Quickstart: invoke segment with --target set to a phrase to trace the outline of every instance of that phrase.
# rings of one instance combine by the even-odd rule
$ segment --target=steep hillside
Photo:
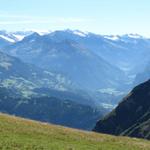
[[[112,112],[102,119],[97,123],[94,129],[94,131],[99,132],[117,135],[126,135],[130,136],[143,138],[150,139],[150,94],[150,80],[134,88]]]
[[[122,137],[118,137],[100,134],[98,134],[90,132],[84,132],[80,130],[71,129],[62,127],[60,126],[56,126],[44,123],[37,122],[14,117],[5,115],[4,114],[0,114],[0,149],[5,149],[10,150],[15,149],[28,150],[26,149],[33,150],[87,150],[140,150],[150,150],[150,142],[145,140],[139,139],[134,139]]]

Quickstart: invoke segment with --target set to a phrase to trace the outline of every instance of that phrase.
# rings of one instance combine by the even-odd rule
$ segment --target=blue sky
[[[150,0],[0,0],[0,29],[13,30],[28,30],[32,29],[41,30],[47,30],[72,29],[76,29],[93,32],[100,34],[119,34],[132,33],[136,33],[150,37]]]

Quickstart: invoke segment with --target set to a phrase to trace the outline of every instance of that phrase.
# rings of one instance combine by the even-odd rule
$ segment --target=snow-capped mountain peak
[[[130,33],[132,34],[127,34],[128,37],[137,39],[142,38],[144,37],[138,34],[134,34]]]
[[[111,40],[114,40],[115,41],[120,39],[120,36],[116,35],[104,35],[104,38]]]
[[[74,30],[73,33],[82,37],[86,37],[88,34],[88,33],[77,30]]]
[[[14,43],[18,41],[21,41],[24,37],[33,33],[34,32],[29,31],[31,32],[26,31],[28,32],[24,31],[26,32],[22,31],[12,32],[8,32],[4,30],[3,30],[1,31],[0,32],[0,37],[4,39],[9,42]]]
[[[4,35],[0,35],[0,37],[6,40],[7,41],[14,43],[15,41],[15,40],[9,37]]]

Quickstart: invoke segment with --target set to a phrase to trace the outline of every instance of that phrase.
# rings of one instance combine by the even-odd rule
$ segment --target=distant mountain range
[[[20,41],[25,37],[35,32],[31,31],[22,31],[10,32],[3,30],[1,30],[0,33],[0,38],[5,39],[7,41],[11,43],[14,43]]]
[[[121,77],[127,84],[131,84],[137,74],[142,72],[149,62],[150,60],[150,55],[149,51],[150,47],[150,40],[139,35],[135,34],[129,34],[120,36],[106,35],[99,35],[87,32],[85,33],[81,31],[77,30],[71,31],[73,30],[66,30],[62,31],[58,31],[41,33],[40,34],[32,31],[24,32],[21,34],[21,32],[16,32],[12,34],[20,34],[24,37],[23,41],[17,40],[18,42],[14,43],[9,46],[3,47],[3,51],[11,55],[18,57],[26,62],[32,63],[41,67],[41,66],[47,69],[54,69],[60,71],[60,67],[64,69],[64,67],[61,67],[59,63],[63,61],[62,66],[65,65],[65,61],[69,62],[68,61],[68,54],[71,60],[70,54],[74,55],[73,52],[73,51],[69,51],[71,53],[68,53],[67,49],[75,49],[74,52],[78,51],[78,55],[76,59],[86,59],[84,58],[80,58],[82,53],[82,57],[83,57],[83,53],[87,55],[92,55],[93,59],[101,59],[101,62],[104,62],[110,65],[111,68],[117,67],[121,71],[128,75],[127,78]],[[60,56],[62,60],[58,60]],[[55,67],[52,63],[56,63]],[[116,73],[119,75],[124,73]],[[73,73],[70,70],[69,73]],[[67,68],[69,69],[65,71],[67,71],[71,68]],[[34,56],[32,55],[34,52]],[[92,64],[95,66],[97,65]]]
[[[60,73],[52,72],[34,65],[26,63],[15,57],[2,52],[0,52],[0,111],[3,112],[20,116],[32,119],[59,124],[71,127],[84,129],[88,130],[92,129],[97,119],[101,116],[107,111],[101,106],[96,106],[94,101],[92,99],[87,93],[76,88],[76,85]],[[4,39],[3,41],[8,45],[11,45],[12,43]],[[77,122],[76,120],[82,120]]]
[[[83,113],[85,118],[81,124],[77,124],[73,121],[69,123],[65,121],[60,123],[73,127],[91,129],[98,118],[100,116],[114,108],[123,97],[136,85],[145,81],[150,78],[149,61],[150,63],[150,40],[139,35],[131,34],[119,36],[107,35],[98,35],[93,33],[78,31],[80,30],[62,30],[64,31],[44,32],[26,31],[24,32],[20,31],[14,32],[0,31],[0,84],[1,90],[4,89],[10,92],[3,92],[9,95],[8,99],[13,98],[15,101],[14,107],[8,111],[11,105],[8,105],[10,101],[3,101],[3,97],[1,100],[6,107],[6,112],[12,113],[35,119],[37,114],[38,114],[39,108],[43,107],[41,114],[44,112],[45,116],[39,120],[45,121],[48,116],[45,114],[44,109],[46,110],[51,112],[53,103],[56,99],[56,102],[53,107],[57,110],[62,110],[64,106],[64,120],[69,117],[70,111],[69,106],[71,107],[78,116],[73,116],[77,119],[80,113]],[[23,103],[21,102],[30,104],[26,107],[23,105],[25,114],[23,114],[18,109],[23,108],[18,105]],[[31,105],[30,114],[26,112],[29,105]],[[89,112],[89,119],[85,117],[85,112]],[[49,118],[47,121],[57,123],[53,119]],[[42,99],[46,99],[44,104],[41,103]],[[86,127],[85,122],[90,122],[89,120],[92,120]],[[35,113],[31,111],[35,106]],[[84,110],[75,110],[80,107]],[[60,115],[55,112],[54,115]],[[70,106],[64,104],[69,103]],[[50,109],[49,111],[48,110],[47,105]]]
[[[53,36],[51,38],[51,34],[46,35],[42,36],[36,33],[26,37],[21,41],[7,47],[3,50],[6,52],[10,55],[16,56],[25,62],[30,63],[53,72],[62,73],[66,77],[77,84],[80,88],[90,90],[96,90],[100,88],[105,88],[112,87],[116,88],[119,87],[119,83],[124,81],[125,76],[123,72],[116,67],[113,66],[108,63],[104,60],[87,49],[80,44],[71,40],[67,39],[60,40],[58,35],[58,39],[54,39]],[[110,74],[109,72],[111,72],[111,76]]]
[[[102,94],[104,90],[106,95],[110,95],[110,93],[114,95],[119,92],[125,94],[133,87],[135,82],[138,84],[145,80],[138,81],[134,81],[144,69],[150,61],[150,56],[149,52],[150,44],[150,40],[139,35],[135,34],[129,34],[120,36],[108,35],[99,35],[92,33],[88,32],[84,32],[77,30],[62,30],[64,31],[44,32],[39,32],[31,31],[21,32],[23,31],[13,32],[1,31],[0,34],[2,39],[5,40],[4,45],[0,48],[3,52],[16,57],[27,63],[33,64],[39,67],[62,75],[76,84],[78,88],[90,91],[99,92]],[[22,37],[10,42],[12,40],[6,40],[9,37],[18,37]],[[115,91],[112,93],[109,91]]]

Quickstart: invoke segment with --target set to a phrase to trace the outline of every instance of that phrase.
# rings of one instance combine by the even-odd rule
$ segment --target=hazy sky
[[[0,0],[0,29],[13,30],[36,29],[41,30],[45,30],[50,29],[48,30],[65,29],[69,28],[72,29],[77,29],[85,31],[89,31],[102,34],[117,34],[132,33],[136,33],[148,36],[150,36],[150,0]]]

